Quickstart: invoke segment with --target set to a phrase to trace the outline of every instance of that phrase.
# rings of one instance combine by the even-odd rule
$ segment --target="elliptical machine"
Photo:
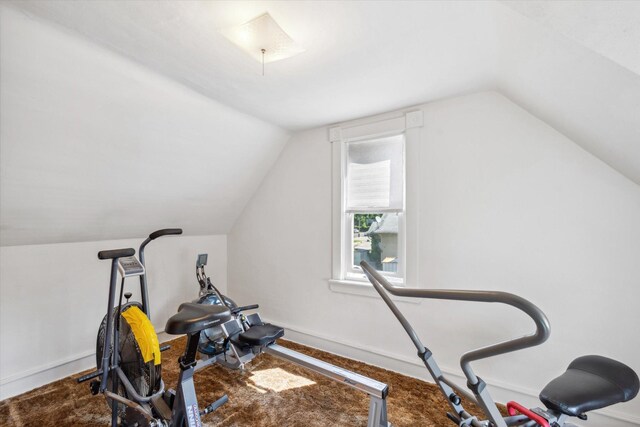
[[[640,383],[638,376],[631,368],[615,360],[600,356],[582,356],[572,361],[565,373],[553,380],[541,391],[539,398],[546,407],[529,409],[516,402],[507,402],[508,417],[503,417],[490,395],[486,383],[471,369],[471,362],[539,345],[548,339],[550,332],[549,321],[543,312],[531,302],[519,296],[507,292],[402,288],[394,286],[382,275],[364,260],[359,264],[371,283],[406,331],[418,351],[418,355],[429,371],[434,381],[449,404],[452,412],[447,412],[447,417],[457,426],[492,427],[523,426],[528,427],[577,427],[568,421],[571,416],[586,420],[586,412],[631,400],[638,394]],[[473,394],[459,387],[444,376],[430,350],[423,345],[416,332],[391,299],[387,293],[401,297],[499,303],[510,305],[524,312],[535,322],[536,330],[532,334],[467,352],[460,359],[461,367],[468,381],[467,385]],[[480,406],[488,419],[482,421],[464,409],[459,394]]]
[[[170,427],[200,427],[202,415],[213,411],[229,400],[225,395],[201,411],[198,406],[193,380],[193,376],[201,331],[229,320],[231,316],[228,307],[217,305],[183,304],[178,312],[167,321],[165,332],[175,335],[187,335],[187,344],[184,354],[179,358],[180,373],[176,390],[165,390],[161,375],[161,352],[170,346],[160,347],[154,328],[149,319],[149,307],[144,256],[144,250],[147,244],[161,236],[182,234],[182,229],[163,229],[150,234],[139,248],[140,261],[135,256],[135,250],[131,248],[100,251],[97,257],[102,260],[110,259],[112,263],[107,312],[100,326],[97,339],[96,360],[97,370],[78,379],[79,383],[100,377],[89,384],[92,394],[104,393],[112,413],[110,426]],[[125,278],[139,276],[142,303],[130,302],[131,292],[124,293]],[[122,277],[117,304],[114,308],[118,271]]]

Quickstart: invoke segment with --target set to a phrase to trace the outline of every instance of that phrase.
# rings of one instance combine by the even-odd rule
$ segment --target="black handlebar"
[[[124,248],[122,249],[106,250],[98,252],[98,258],[102,260],[107,259],[112,259],[125,257],[129,257],[135,255],[135,249],[131,248]]]
[[[258,309],[259,307],[259,305],[255,304],[254,305],[242,306],[231,309],[231,313],[233,314],[237,314],[243,311]]]
[[[159,237],[167,235],[178,235],[182,234],[183,230],[180,228],[172,228],[170,229],[164,229],[158,230],[150,234],[149,237],[150,240],[153,240]]]
[[[168,229],[163,229],[152,232],[147,239],[144,240],[139,248],[139,258],[140,262],[144,267],[145,263],[144,250],[147,245],[152,241],[159,237],[167,235],[179,235],[183,232],[181,228],[172,228]],[[150,316],[149,305],[148,301],[147,290],[147,283],[146,274],[144,274],[140,276],[141,296],[142,300],[143,310],[149,318]]]

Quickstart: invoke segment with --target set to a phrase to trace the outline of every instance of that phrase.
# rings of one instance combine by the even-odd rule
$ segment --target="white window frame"
[[[347,144],[351,142],[361,142],[404,134],[404,182],[405,198],[404,208],[400,214],[398,240],[399,274],[384,273],[393,284],[405,286],[416,279],[408,267],[416,255],[408,256],[415,243],[407,244],[407,215],[412,215],[407,209],[407,188],[409,159],[406,154],[409,143],[416,144],[420,136],[409,130],[423,126],[422,110],[406,112],[396,113],[394,117],[388,117],[335,127],[329,128],[329,139],[332,144],[333,183],[332,190],[333,195],[332,218],[332,278],[329,282],[333,285],[354,285],[358,287],[371,286],[359,267],[353,268],[353,212],[346,211],[346,190]],[[417,204],[410,203],[414,211]],[[384,212],[383,208],[375,212]]]

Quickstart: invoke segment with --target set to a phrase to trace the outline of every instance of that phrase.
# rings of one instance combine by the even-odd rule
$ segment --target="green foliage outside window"
[[[362,258],[368,262],[378,270],[382,270],[381,255],[382,257],[381,238],[378,234],[373,233],[368,235],[361,235],[357,237],[354,234],[354,246],[358,246],[367,240],[370,244],[370,249],[365,253],[356,251],[354,254],[355,258],[354,263],[356,266]],[[383,215],[379,213],[364,213],[362,214],[354,214],[354,232],[365,233],[370,229],[372,223],[376,222],[376,217],[380,217]]]
[[[380,216],[380,214],[372,213],[367,214],[354,214],[354,228],[360,232],[365,232],[369,230],[370,226],[375,220],[376,216]]]
[[[380,245],[381,239],[379,235],[374,233],[375,234],[371,234],[371,242],[370,261],[372,261],[373,266],[378,270],[382,270],[382,250]]]

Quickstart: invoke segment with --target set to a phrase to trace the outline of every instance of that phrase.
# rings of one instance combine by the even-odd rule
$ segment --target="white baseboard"
[[[0,379],[0,401],[36,388],[92,368],[95,369],[96,363],[94,350],[87,350],[87,351],[59,360],[40,365],[21,372],[12,374],[4,378]],[[161,331],[158,334],[159,341],[162,342],[176,338]]]
[[[409,358],[403,355],[394,354],[363,345],[356,345],[319,333],[301,328],[273,319],[264,320],[286,328],[285,339],[369,364],[422,380],[433,383],[429,373],[417,357]],[[483,376],[484,380],[489,384],[492,397],[499,402],[506,402],[512,400],[518,401],[529,407],[540,406],[537,391],[506,383]],[[640,426],[640,417],[635,415],[610,410],[589,412],[589,422],[582,422],[585,427],[627,427]],[[442,371],[452,380],[465,389],[466,378],[455,370],[441,365]]]

